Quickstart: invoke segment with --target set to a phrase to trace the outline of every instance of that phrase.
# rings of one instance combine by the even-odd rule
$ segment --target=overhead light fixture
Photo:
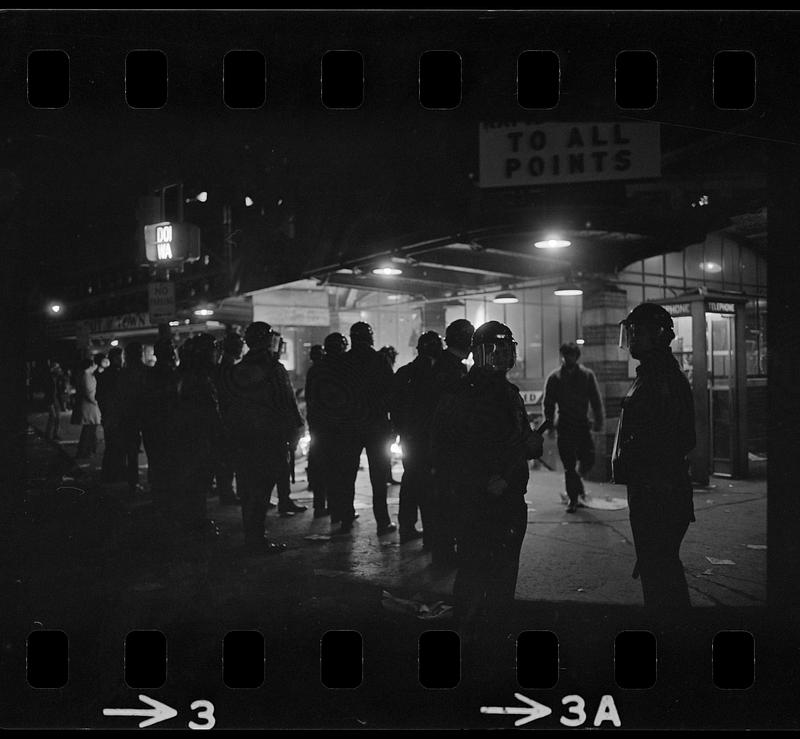
[[[579,296],[583,294],[582,288],[574,282],[570,282],[558,286],[554,291],[554,295],[561,297],[566,297]]]
[[[214,310],[210,308],[205,307],[201,308],[197,308],[193,312],[195,316],[205,317],[214,315]]]
[[[63,305],[57,302],[49,303],[48,309],[51,314],[56,315],[60,314],[63,310]]]
[[[494,303],[506,304],[517,303],[520,301],[513,293],[509,292],[500,292],[493,300]]]
[[[176,327],[180,325],[180,321],[174,320],[175,321],[170,321],[169,324],[170,327]]]
[[[575,343],[579,345],[583,345],[585,344],[585,340],[581,338],[577,338]]]
[[[254,201],[248,196],[246,196],[244,200],[246,208],[247,207],[251,207],[254,203]]]
[[[372,270],[373,274],[384,276],[396,276],[402,274],[402,270],[400,268],[391,266],[383,266],[381,267],[377,267]]]
[[[119,345],[119,341],[118,339],[114,339],[110,341],[110,346],[115,347],[116,347]]]
[[[709,261],[700,263],[700,267],[703,271],[711,273],[717,273],[722,271],[722,267],[719,263]]]
[[[184,199],[186,203],[195,202],[199,202],[204,203],[208,200],[208,195],[207,191],[202,191],[193,197]]]
[[[545,239],[534,242],[534,247],[542,249],[552,249],[565,248],[571,246],[571,241],[553,236],[549,236]]]

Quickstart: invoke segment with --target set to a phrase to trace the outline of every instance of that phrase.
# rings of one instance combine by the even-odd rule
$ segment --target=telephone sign
[[[166,263],[193,261],[200,258],[200,231],[196,226],[186,223],[161,222],[161,223],[146,225],[144,229],[146,253],[147,260],[151,262]]]

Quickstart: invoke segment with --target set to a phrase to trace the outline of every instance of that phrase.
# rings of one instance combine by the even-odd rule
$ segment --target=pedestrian
[[[451,483],[442,475],[433,477],[433,485],[428,518],[426,541],[430,542],[431,562],[434,567],[452,568],[456,562],[455,537],[455,517],[458,509]],[[445,333],[446,350],[441,353],[434,366],[434,376],[437,394],[434,408],[445,393],[452,393],[467,373],[465,361],[470,356],[474,325],[466,319],[456,319],[447,326]]]
[[[323,474],[320,461],[317,434],[317,430],[312,420],[312,413],[309,402],[309,392],[313,387],[315,368],[325,359],[325,349],[323,345],[316,344],[311,346],[309,353],[310,366],[306,375],[304,393],[306,405],[306,418],[309,434],[309,441],[307,455],[307,489],[313,493],[314,518],[328,516],[325,475]]]
[[[543,403],[545,424],[551,435],[557,429],[557,439],[559,455],[565,472],[565,487],[568,500],[567,513],[575,513],[578,507],[584,507],[580,499],[585,497],[583,479],[593,466],[595,459],[595,449],[590,430],[601,432],[604,427],[604,408],[595,374],[579,362],[581,354],[580,348],[574,341],[560,345],[561,366],[550,374],[546,380]],[[588,421],[588,407],[592,407],[593,425]],[[556,422],[555,413],[558,407],[558,417]]]
[[[145,394],[142,430],[142,439],[147,459],[150,494],[157,513],[165,524],[173,522],[175,517],[169,508],[170,503],[171,479],[176,462],[176,455],[173,448],[177,440],[173,427],[178,396],[177,354],[171,336],[157,339],[154,345],[155,364],[147,369],[145,377]]]
[[[314,518],[330,516],[334,524],[338,515],[337,504],[347,499],[347,481],[341,455],[340,423],[343,418],[347,403],[339,379],[342,374],[343,357],[348,348],[348,338],[338,332],[333,332],[326,337],[323,344],[324,354],[308,371],[305,385],[306,413],[310,437],[310,447],[314,455]],[[359,516],[353,511],[353,517]]]
[[[388,345],[380,348],[378,351],[386,360],[393,373],[398,353],[394,346]],[[387,477],[387,483],[390,485],[400,485],[402,480],[395,480],[393,476],[393,457],[390,452],[390,460]],[[397,436],[396,430],[392,428],[391,439],[395,439]]]
[[[336,501],[336,511],[331,518],[342,523],[337,533],[346,533],[351,530],[355,512],[354,507],[355,485],[362,451],[366,450],[372,494],[372,506],[379,537],[397,530],[397,525],[391,521],[387,503],[387,485],[390,463],[391,426],[388,413],[388,404],[392,386],[393,373],[387,361],[373,348],[374,338],[371,325],[359,321],[352,325],[350,331],[351,348],[336,365],[339,375],[338,379],[345,401],[337,439],[344,477],[344,486],[341,499]]]
[[[54,360],[48,360],[45,374],[43,378],[44,390],[44,401],[47,408],[48,416],[45,432],[45,438],[56,441],[62,440],[59,435],[60,423],[60,413],[65,410],[63,403],[64,383],[64,374],[59,363]]]
[[[394,385],[390,407],[393,426],[399,435],[402,448],[404,469],[399,498],[399,536],[402,544],[423,537],[423,548],[430,548],[428,518],[428,505],[433,485],[430,452],[430,433],[432,417],[438,400],[434,371],[434,365],[443,352],[442,338],[434,331],[426,331],[419,336],[417,346],[418,356],[411,362],[401,367],[394,376]],[[422,531],[415,529],[419,510]]]
[[[689,609],[690,603],[689,592],[679,550],[689,523],[695,520],[687,454],[695,447],[694,406],[692,392],[688,381],[670,350],[670,344],[674,337],[673,319],[664,308],[652,303],[642,303],[634,308],[620,324],[620,347],[627,349],[633,358],[639,360],[635,379],[623,402],[612,455],[613,482],[627,485],[629,512],[637,560],[633,575],[641,578],[645,608],[662,617]]]
[[[101,476],[105,483],[114,483],[125,478],[125,446],[122,431],[119,392],[119,380],[122,370],[123,359],[122,349],[113,346],[108,355],[109,366],[97,377],[97,388],[96,395],[100,409],[102,421],[104,440],[104,447]]]
[[[170,463],[172,471],[168,496],[167,509],[182,533],[192,536],[218,533],[213,521],[206,518],[206,501],[210,491],[222,434],[217,392],[213,382],[216,367],[215,340],[210,334],[202,333],[190,338],[181,346],[177,378],[177,390],[170,424],[170,432],[173,438],[170,448],[171,456]]]
[[[139,482],[139,457],[142,441],[142,430],[145,423],[145,408],[147,389],[147,368],[143,360],[143,345],[137,341],[129,341],[124,349],[124,366],[120,372],[117,384],[119,401],[120,431],[124,452],[125,479],[130,497],[141,494],[142,488]]]
[[[97,381],[95,374],[98,366],[90,357],[79,363],[79,376],[76,386],[76,403],[72,416],[72,424],[81,425],[81,432],[76,453],[76,459],[87,459],[95,453],[97,448],[97,428],[101,422],[100,410],[96,398]]]
[[[234,450],[238,492],[242,505],[242,520],[246,547],[254,552],[279,553],[286,546],[269,541],[265,529],[268,497],[282,475],[287,473],[287,444],[299,436],[297,407],[288,374],[279,360],[282,342],[281,335],[264,322],[258,321],[248,326],[243,337],[249,350],[239,363],[222,370],[219,387],[223,422]]]
[[[221,505],[236,505],[239,501],[234,491],[234,480],[235,474],[234,457],[227,434],[223,434],[222,445],[218,459],[218,466],[215,472],[216,490]],[[220,359],[214,382],[218,385],[221,373],[241,360],[244,347],[244,340],[240,334],[231,331],[226,334],[220,345]]]
[[[453,489],[457,504],[456,534],[458,559],[458,571],[454,586],[454,616],[466,640],[471,641],[499,627],[503,628],[513,606],[521,548],[527,525],[527,506],[524,498],[529,477],[528,460],[540,456],[542,449],[542,437],[532,430],[518,388],[507,380],[506,375],[516,361],[516,343],[508,326],[491,320],[475,330],[472,341],[473,367],[455,388],[442,396],[434,416],[431,437],[435,475],[445,477]]]

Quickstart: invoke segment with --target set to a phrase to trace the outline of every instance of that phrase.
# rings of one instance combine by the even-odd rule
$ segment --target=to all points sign
[[[480,186],[484,188],[660,177],[660,129],[658,124],[646,123],[552,123],[536,124],[512,122],[480,123],[479,135],[480,163]]]

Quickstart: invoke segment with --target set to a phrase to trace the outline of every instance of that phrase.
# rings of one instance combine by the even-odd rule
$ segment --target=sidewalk
[[[528,526],[521,555],[517,592],[518,600],[640,605],[641,584],[631,578],[634,554],[627,507],[615,511],[581,507],[576,514],[567,514],[562,501],[563,474],[541,468],[532,470],[528,491]],[[682,560],[687,571],[693,606],[763,606],[766,592],[766,481],[714,478],[707,489],[694,492],[696,522],[690,526],[682,547]],[[360,514],[350,539],[324,539],[330,532],[329,518],[312,519],[312,493],[306,489],[305,460],[298,460],[292,498],[310,510],[289,519],[279,518],[275,509],[268,513],[269,534],[290,546],[281,559],[302,562],[320,575],[370,582],[392,592],[413,593],[424,592],[437,599],[450,597],[453,575],[436,577],[429,567],[429,555],[422,550],[420,540],[400,545],[397,533],[378,538],[371,508],[371,496],[365,456],[357,479],[355,508]],[[236,506],[219,506],[216,497],[208,500],[208,515],[218,523],[224,546],[241,546],[240,509]],[[624,505],[625,487],[589,482],[585,484],[590,499]],[[62,424],[61,450],[73,455],[80,427]],[[102,439],[91,465],[84,471],[93,482],[99,469],[103,446]],[[390,486],[388,501],[393,520],[397,517],[399,486]],[[144,501],[126,501],[124,486],[115,493],[125,505],[141,506]],[[44,414],[30,418],[35,429],[44,430]],[[143,485],[145,481],[146,456],[139,458]]]

